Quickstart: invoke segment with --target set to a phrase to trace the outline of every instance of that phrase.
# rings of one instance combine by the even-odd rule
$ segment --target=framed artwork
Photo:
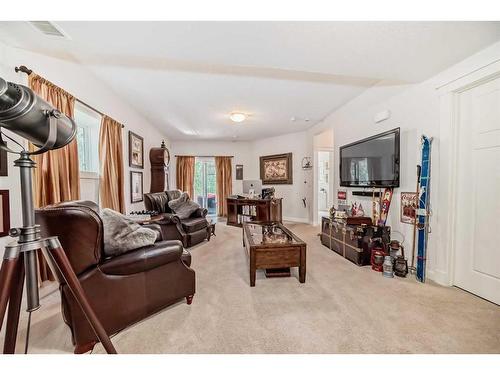
[[[7,151],[2,149],[0,149],[0,176],[8,176],[8,160]]]
[[[129,166],[131,167],[144,168],[144,138],[130,131],[129,132]]]
[[[418,204],[417,194],[413,192],[401,192],[401,200],[400,204],[401,210],[401,222],[411,224],[415,224],[417,204]]]
[[[10,213],[9,194],[9,190],[0,190],[0,237],[8,236],[10,228]]]
[[[236,180],[243,180],[243,165],[236,165]]]
[[[263,185],[282,184],[293,184],[292,167],[292,153],[286,153],[284,154],[280,154],[264,156],[260,156],[260,178],[262,181]]]
[[[130,195],[131,203],[135,203],[143,201],[143,174],[142,172],[134,171],[130,171]]]

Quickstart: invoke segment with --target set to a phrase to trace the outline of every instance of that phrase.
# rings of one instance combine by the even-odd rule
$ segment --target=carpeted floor
[[[500,307],[458,289],[442,287],[432,283],[420,284],[412,279],[388,279],[366,267],[358,267],[322,246],[317,236],[318,228],[302,224],[286,224],[307,243],[307,279],[305,284],[299,284],[295,269],[290,278],[268,279],[259,271],[255,288],[249,288],[247,259],[241,244],[241,229],[217,223],[217,235],[211,241],[192,248],[193,264],[197,277],[197,291],[192,305],[179,303],[116,335],[112,340],[120,353],[500,353]],[[58,291],[43,298],[42,308],[33,314],[30,347],[31,353],[63,353],[72,351],[70,332],[61,319]],[[27,314],[23,312],[17,350],[22,352]],[[102,346],[96,346],[94,353],[103,353]]]

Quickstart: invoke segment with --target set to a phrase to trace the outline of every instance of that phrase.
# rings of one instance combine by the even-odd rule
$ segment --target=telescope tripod
[[[11,237],[19,237],[18,241],[6,245],[4,256],[0,270],[0,328],[1,330],[8,304],[8,312],[3,352],[5,354],[13,354],[15,350],[24,284],[26,280],[27,312],[29,313],[25,352],[26,354],[28,348],[31,313],[40,307],[38,285],[37,258],[38,252],[42,251],[58,282],[67,284],[84,314],[91,327],[108,354],[116,354],[116,351],[109,337],[92,308],[80,283],[57,237],[41,238],[39,226],[35,224],[31,179],[31,169],[35,167],[35,163],[31,160],[28,152],[22,150],[20,159],[15,161],[15,166],[20,167],[21,177],[21,190],[23,227],[11,229],[10,233]]]

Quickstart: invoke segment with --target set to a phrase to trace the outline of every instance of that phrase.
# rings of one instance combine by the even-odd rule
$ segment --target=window
[[[197,157],[195,164],[194,192],[195,198],[194,200],[203,207],[208,209],[208,215],[216,215],[216,206],[217,202],[216,195],[216,181],[215,162],[214,158],[207,158]]]
[[[95,174],[97,178],[99,175],[99,158],[98,151],[99,135],[101,119],[101,115],[79,102],[75,102],[75,121],[77,125],[77,136],[78,152],[80,172]]]
[[[77,140],[80,175],[80,195],[82,200],[90,200],[99,203],[99,173],[100,175],[98,148],[101,119],[101,115],[79,102],[75,102],[75,121],[77,125]]]

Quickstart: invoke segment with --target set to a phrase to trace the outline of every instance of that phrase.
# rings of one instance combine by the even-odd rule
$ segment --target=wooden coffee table
[[[256,272],[257,269],[275,270],[290,267],[299,267],[299,282],[304,284],[306,275],[306,244],[292,232],[282,224],[277,222],[245,222],[243,225],[243,242],[249,261],[250,283],[251,287],[255,286]]]

